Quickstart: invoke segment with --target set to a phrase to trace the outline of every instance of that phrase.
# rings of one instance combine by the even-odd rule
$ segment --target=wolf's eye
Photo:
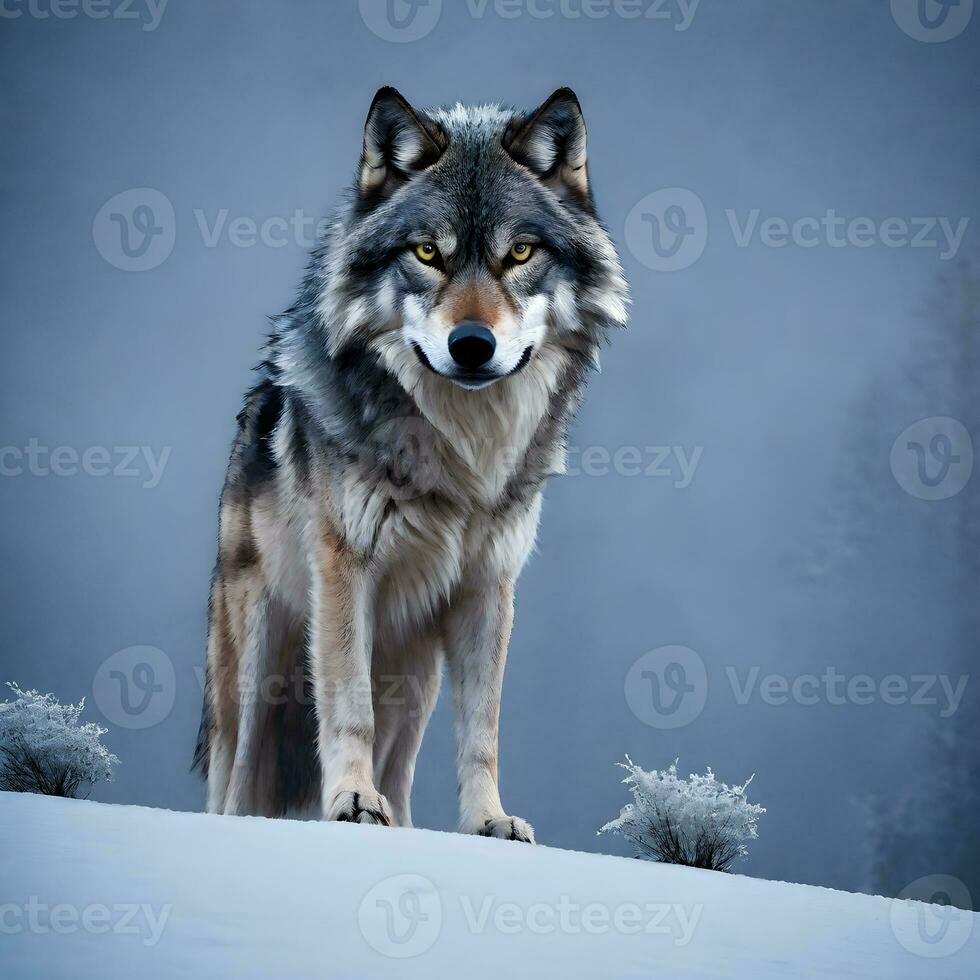
[[[528,243],[520,242],[513,245],[509,253],[512,260],[518,263],[524,263],[530,258],[533,252],[533,246]]]
[[[438,255],[438,250],[434,244],[430,242],[424,242],[415,246],[414,253],[419,260],[426,264],[430,264],[434,262]]]

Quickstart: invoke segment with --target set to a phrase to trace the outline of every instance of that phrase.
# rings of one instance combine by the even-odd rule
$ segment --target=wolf
[[[503,808],[498,789],[498,725],[502,682],[513,620],[515,582],[533,547],[547,479],[564,470],[566,434],[603,340],[627,319],[628,289],[614,244],[597,219],[587,163],[587,131],[578,98],[563,87],[530,113],[492,105],[420,111],[387,86],[370,104],[354,186],[313,252],[295,304],[273,320],[264,360],[245,399],[220,501],[218,555],[210,592],[205,701],[195,761],[207,779],[208,812],[276,816],[304,813],[367,824],[411,826],[410,797],[416,759],[446,666],[455,707],[460,831],[534,843],[533,826]]]

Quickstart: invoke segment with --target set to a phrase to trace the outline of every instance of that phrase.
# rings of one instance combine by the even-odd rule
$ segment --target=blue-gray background
[[[954,764],[975,685],[947,719],[940,704],[765,701],[757,691],[742,705],[728,676],[867,675],[969,675],[976,587],[959,543],[978,477],[949,501],[924,501],[902,489],[888,466],[893,440],[919,417],[955,415],[977,439],[977,418],[961,399],[960,352],[940,329],[960,295],[977,298],[975,274],[960,261],[976,254],[980,17],[949,42],[929,44],[902,31],[887,2],[702,0],[685,30],[675,1],[662,7],[673,19],[568,16],[582,6],[447,3],[424,38],[392,43],[370,30],[356,3],[169,0],[157,23],[139,0],[142,19],[38,16],[0,18],[2,243],[0,445],[19,451],[3,457],[0,677],[76,700],[84,695],[122,761],[115,783],[96,788],[96,799],[197,810],[204,790],[188,770],[200,710],[207,586],[215,551],[216,505],[236,413],[267,325],[264,317],[288,307],[306,258],[302,244],[236,246],[227,231],[234,219],[326,215],[353,174],[364,116],[375,88],[390,82],[419,104],[493,101],[533,105],[562,83],[578,90],[589,125],[592,176],[601,213],[622,250],[635,301],[631,325],[606,352],[571,440],[576,447],[656,447],[702,448],[690,486],[674,475],[580,474],[549,487],[538,548],[522,579],[503,706],[501,763],[504,804],[533,821],[543,843],[624,852],[594,831],[627,801],[614,764],[626,752],[649,769],[679,759],[682,772],[710,766],[728,782],[756,774],[750,797],[769,807],[745,870],[752,874],[852,888],[903,887],[883,881],[881,816],[918,808],[913,791]],[[819,218],[832,208],[843,217],[971,219],[955,260],[930,247],[738,245],[725,214]],[[633,205],[660,188],[687,188],[704,203],[708,233],[704,254],[686,269],[658,272],[627,248],[623,229]],[[628,706],[623,687],[636,658],[667,643],[690,647],[707,667],[705,708],[681,728],[653,727]],[[149,271],[117,269],[93,223],[104,203],[130,188],[155,188],[173,204],[174,251]],[[159,648],[174,667],[172,710],[151,727],[124,728],[97,673],[108,656],[137,644]],[[32,438],[45,447],[171,447],[159,484],[140,476],[55,475],[23,461]],[[451,716],[444,696],[423,747],[413,801],[417,825],[450,829],[456,817]],[[905,875],[967,872],[949,851],[925,857]],[[222,210],[227,222],[216,244],[206,238]]]

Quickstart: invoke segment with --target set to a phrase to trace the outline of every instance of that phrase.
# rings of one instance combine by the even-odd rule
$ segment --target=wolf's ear
[[[375,96],[365,124],[363,150],[360,163],[359,188],[361,199],[376,202],[387,197],[414,173],[426,168],[438,160],[446,146],[446,138],[440,127],[432,120],[416,112],[394,87],[382,87]]]
[[[576,95],[570,88],[564,87],[557,90],[537,109],[528,115],[515,118],[505,133],[504,145],[510,155],[533,172],[564,201],[570,201],[592,213],[593,207],[587,169],[587,131],[582,111]]]

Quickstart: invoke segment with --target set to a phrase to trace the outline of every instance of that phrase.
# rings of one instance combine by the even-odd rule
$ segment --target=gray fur
[[[266,740],[265,773],[235,793],[234,810],[278,814],[313,803],[322,781],[310,737],[320,718],[320,764],[332,728],[311,690],[323,652],[296,650],[296,636],[311,635],[309,563],[289,559],[324,530],[369,578],[374,621],[367,633],[377,674],[389,651],[416,648],[419,667],[394,665],[428,692],[418,717],[401,719],[411,748],[396,755],[402,771],[392,773],[391,732],[375,745],[376,779],[392,782],[394,820],[408,823],[407,795],[416,751],[435,696],[443,655],[449,655],[458,700],[475,676],[500,685],[513,583],[532,544],[543,483],[564,468],[564,437],[608,330],[626,323],[627,289],[616,252],[595,216],[585,159],[585,131],[575,95],[562,89],[532,114],[490,106],[417,112],[392,90],[382,90],[371,107],[356,187],[311,258],[295,305],[275,319],[263,364],[245,402],[222,496],[222,536],[212,593],[208,688],[196,761],[206,774],[218,735],[226,742],[250,693],[233,627],[241,596],[260,592],[258,611],[273,603],[292,638],[287,650],[275,636],[253,654],[259,663],[280,663],[300,679],[285,701],[240,728]],[[500,321],[500,360],[489,388],[462,392],[444,368],[444,320],[471,302],[469,289]],[[503,642],[496,655],[477,648],[453,660],[445,638],[468,635],[460,598],[500,581],[501,607],[487,610],[483,643]],[[347,787],[337,818],[388,821],[387,803],[369,784]],[[534,839],[494,804],[465,816],[475,832]],[[461,731],[461,745],[472,743],[477,765],[492,765],[495,786],[496,717],[479,736]],[[435,270],[423,267],[411,250],[420,237],[451,245]],[[343,727],[344,739],[372,738],[373,718],[399,714],[380,710],[376,690],[374,711]],[[532,261],[513,269],[504,253],[515,237],[535,242]],[[215,673],[233,672],[240,702],[221,705]],[[252,644],[271,630],[266,622],[250,632]],[[445,549],[482,539],[455,558]],[[508,410],[514,417],[515,444],[508,446]],[[498,555],[495,538],[516,542]],[[418,543],[405,545],[406,527]],[[481,616],[478,603],[464,615]]]

